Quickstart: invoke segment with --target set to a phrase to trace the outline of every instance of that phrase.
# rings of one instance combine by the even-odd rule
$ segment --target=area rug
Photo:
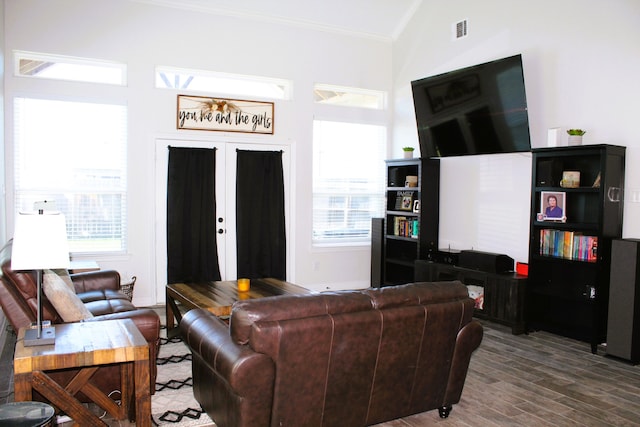
[[[152,422],[157,426],[187,427],[200,426],[216,426],[200,406],[193,396],[191,362],[191,354],[188,348],[179,337],[168,340],[166,336],[166,330],[164,326],[161,331],[161,341],[157,363],[158,369],[155,393],[152,397]]]

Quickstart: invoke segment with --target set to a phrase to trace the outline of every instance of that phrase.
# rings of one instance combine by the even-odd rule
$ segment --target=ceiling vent
[[[453,36],[454,40],[460,39],[466,37],[468,34],[468,21],[469,20],[465,19],[458,22],[453,25]]]

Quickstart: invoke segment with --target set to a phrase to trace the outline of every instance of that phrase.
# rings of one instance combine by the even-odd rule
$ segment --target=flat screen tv
[[[413,81],[412,88],[419,140],[422,157],[441,157],[530,151],[531,149],[523,69],[521,55],[517,55]]]

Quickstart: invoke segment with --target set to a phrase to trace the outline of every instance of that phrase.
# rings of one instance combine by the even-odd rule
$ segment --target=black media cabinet
[[[491,273],[423,260],[415,260],[415,281],[436,281],[459,280],[467,286],[477,286],[483,288],[484,295],[482,308],[475,308],[474,316],[480,319],[484,319],[510,326],[514,335],[521,334],[526,331],[524,316],[525,296],[527,277],[516,273]]]

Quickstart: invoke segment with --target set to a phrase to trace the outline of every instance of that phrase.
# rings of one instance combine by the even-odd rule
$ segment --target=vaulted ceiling
[[[132,0],[139,2],[229,16],[236,16],[265,21],[279,22],[285,24],[314,28],[322,30],[349,33],[356,35],[390,40],[395,38],[403,29],[423,0]]]

